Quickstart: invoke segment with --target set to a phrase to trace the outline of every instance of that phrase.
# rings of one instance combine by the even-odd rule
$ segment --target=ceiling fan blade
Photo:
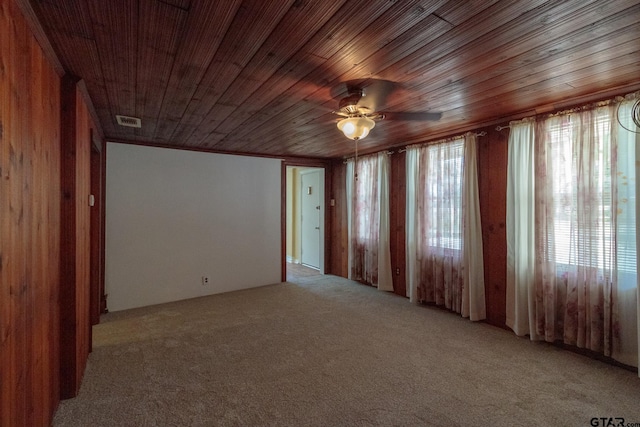
[[[366,107],[373,111],[378,111],[382,109],[386,106],[390,96],[400,87],[399,84],[391,81],[378,79],[370,79],[363,83],[363,89],[364,95],[357,105]]]
[[[354,79],[339,83],[332,87],[329,92],[331,97],[335,99],[339,99],[348,96],[354,88],[362,88],[364,83],[367,79]]]
[[[344,99],[358,93],[363,94],[357,102],[357,106],[365,107],[372,111],[377,111],[385,106],[391,94],[397,90],[400,86],[399,84],[391,81],[373,78],[365,78],[361,79],[354,79],[342,82],[335,86],[330,91],[331,97],[335,99]]]
[[[442,112],[384,112],[385,119],[391,120],[412,121],[436,121],[440,120],[442,116]]]

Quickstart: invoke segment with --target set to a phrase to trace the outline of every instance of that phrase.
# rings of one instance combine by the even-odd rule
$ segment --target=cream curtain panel
[[[353,159],[347,160],[346,188],[348,232],[348,266],[350,279],[362,281],[377,286],[379,290],[393,291],[390,251],[389,210],[389,153],[382,152],[377,154],[360,157],[357,162]]]
[[[623,127],[632,128],[629,112],[633,101],[627,101],[556,115],[534,123],[530,121],[512,124],[509,145],[507,212],[508,273],[507,278],[507,324],[519,335],[530,335],[532,340],[559,341],[598,352],[630,365],[638,366],[638,294],[636,226],[637,200],[636,174],[638,154],[638,136]]]
[[[419,270],[417,254],[418,252],[418,246],[422,240],[419,234],[420,227],[417,204],[418,198],[419,180],[419,169],[420,155],[421,151],[419,147],[407,147],[406,154],[406,214],[405,222],[406,244],[406,279],[407,283],[406,290],[406,296],[409,297],[411,302],[418,302],[417,286],[419,279]]]
[[[640,280],[637,273],[637,260],[638,248],[637,221],[640,204],[638,194],[640,190],[637,184],[637,178],[640,174],[640,133],[633,133],[640,131],[632,121],[631,111],[634,102],[639,98],[638,94],[632,94],[619,104],[619,109],[615,112],[621,123],[615,122],[613,129],[613,138],[617,141],[618,152],[616,169],[619,179],[617,184],[617,199],[618,203],[616,228],[617,240],[617,251],[616,258],[618,265],[617,290],[614,295],[616,303],[617,331],[612,353],[614,359],[631,366],[640,366]]]
[[[506,217],[507,253],[506,323],[518,336],[528,335],[535,336],[534,326],[536,321],[529,315],[533,314],[534,292],[533,282],[535,263],[535,219],[534,188],[535,182],[534,157],[535,120],[530,119],[520,122],[511,122],[508,146],[507,211]]]
[[[413,302],[431,302],[445,307],[475,321],[486,318],[484,286],[483,253],[477,180],[477,136],[470,133],[459,139],[425,146],[408,147],[406,156],[407,211],[406,215],[407,237],[406,243],[407,261],[408,295]]]

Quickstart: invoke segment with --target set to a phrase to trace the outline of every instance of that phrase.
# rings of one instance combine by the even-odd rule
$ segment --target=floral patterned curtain
[[[610,298],[614,279],[615,253],[615,213],[611,210],[614,193],[612,178],[615,174],[615,164],[610,161],[615,148],[610,138],[610,122],[607,108],[554,117],[538,123],[535,163],[536,178],[536,261],[534,285],[536,290],[536,333],[548,341],[562,339],[565,343],[610,354],[610,334],[604,332],[611,329],[612,316]]]
[[[360,157],[357,162],[351,158],[347,163],[347,182],[349,257],[349,278],[377,286],[379,289],[393,291],[393,287],[390,260],[389,236],[388,189],[388,155],[385,151],[377,154]]]
[[[418,214],[421,219],[418,231],[422,244],[417,246],[417,257],[420,261],[421,279],[418,286],[418,299],[427,302],[433,302],[459,313],[462,306],[463,273],[462,238],[463,234],[462,221],[462,192],[464,139],[426,147],[422,154],[422,163],[424,167],[420,169],[418,190],[422,195],[417,204]]]
[[[477,321],[485,317],[482,241],[479,218],[475,146],[476,142],[475,135],[470,134],[455,140],[419,147],[408,147],[407,152],[407,265],[411,301],[435,303]]]
[[[537,123],[535,148],[535,263],[532,338],[563,342],[611,356],[620,348],[620,331],[626,327],[619,322],[619,292],[629,286],[635,288],[637,282],[635,242],[635,171],[618,163],[626,157],[634,158],[636,153],[629,153],[629,143],[619,147],[617,136],[616,105],[610,105],[547,118]]]

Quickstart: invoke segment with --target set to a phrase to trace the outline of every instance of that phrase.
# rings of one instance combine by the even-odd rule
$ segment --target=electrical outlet
[[[210,278],[207,276],[202,276],[202,285],[205,286],[210,284]]]
[[[400,275],[400,268],[396,268],[396,275]]]

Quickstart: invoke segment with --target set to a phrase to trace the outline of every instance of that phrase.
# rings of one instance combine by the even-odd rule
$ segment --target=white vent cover
[[[120,115],[116,115],[117,123],[122,126],[128,127],[141,128],[141,119],[139,118],[127,116]]]

